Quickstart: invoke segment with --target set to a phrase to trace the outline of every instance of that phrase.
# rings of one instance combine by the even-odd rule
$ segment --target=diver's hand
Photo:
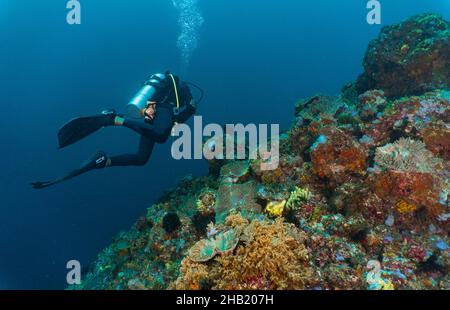
[[[111,110],[105,110],[100,113],[105,116],[103,121],[104,121],[103,125],[104,127],[113,126],[115,125],[115,120],[117,116],[121,116],[113,109],[109,109]]]

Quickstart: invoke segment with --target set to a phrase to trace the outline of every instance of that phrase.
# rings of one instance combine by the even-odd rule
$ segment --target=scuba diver
[[[131,118],[126,118],[121,115],[117,114],[115,110],[107,110],[96,116],[75,118],[64,125],[58,132],[58,140],[60,149],[72,144],[105,127],[114,126],[124,126],[136,132],[141,136],[137,153],[114,156],[108,156],[102,151],[97,152],[93,157],[82,164],[80,168],[74,170],[65,176],[51,181],[30,183],[33,188],[40,189],[68,180],[95,169],[100,169],[117,166],[141,166],[147,164],[156,142],[160,144],[167,142],[174,124],[186,122],[195,112],[197,103],[203,99],[203,91],[193,83],[181,82],[178,77],[167,72],[164,74],[159,73],[153,75],[145,82],[140,90],[127,105],[127,113]],[[196,102],[193,98],[189,85],[197,88],[201,93],[201,98]]]

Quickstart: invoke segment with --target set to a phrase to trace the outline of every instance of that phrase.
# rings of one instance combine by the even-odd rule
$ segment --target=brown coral
[[[214,289],[303,289],[307,287],[312,276],[312,270],[308,263],[308,256],[307,251],[303,243],[305,238],[299,230],[281,219],[277,219],[273,222],[253,220],[244,230],[242,237],[245,241],[237,247],[234,253],[225,254],[218,257],[210,264],[202,264],[183,261],[181,270],[181,275],[177,280],[174,286],[179,289],[187,289],[200,287],[202,282],[211,282]]]
[[[421,134],[422,138],[428,149],[436,155],[446,160],[450,160],[450,129],[446,126],[442,124],[431,124],[425,128]]]

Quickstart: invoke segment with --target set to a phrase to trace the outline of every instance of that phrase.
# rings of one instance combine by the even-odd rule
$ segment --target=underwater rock
[[[153,227],[153,222],[145,216],[141,216],[138,220],[136,224],[136,229],[142,232]]]
[[[261,206],[256,203],[256,183],[253,181],[249,181],[241,184],[234,184],[222,183],[219,188],[218,193],[218,200],[216,210],[216,222],[219,223],[223,222],[228,215],[233,212],[242,212],[248,216],[260,213],[262,210]]]
[[[196,230],[196,231],[202,233],[200,234],[205,234],[208,226],[211,223],[215,223],[215,213],[214,211],[210,213],[208,213],[196,212],[192,218],[192,223]]]
[[[422,139],[428,149],[436,155],[442,158],[447,161],[450,160],[450,128],[442,123],[435,122],[435,123],[430,124],[419,133],[419,135]]]
[[[364,66],[365,72],[358,78],[356,91],[360,94],[372,89],[382,89],[388,97],[396,97],[421,94],[434,89],[450,87],[450,23],[436,14],[422,14],[413,17],[399,24],[384,27],[379,37],[370,43],[364,59]]]
[[[249,161],[243,160],[241,161],[233,161],[221,167],[220,174],[220,176],[223,180],[223,182],[232,183],[241,183],[245,181],[248,177],[250,172],[250,165]]]
[[[380,90],[371,90],[364,93],[359,96],[359,102],[358,107],[359,111],[359,115],[363,120],[368,121],[372,120],[376,118],[378,113],[384,110],[384,108],[387,102],[386,98],[384,94],[384,91]]]
[[[363,132],[371,141],[368,146],[379,146],[390,142],[394,142],[402,137],[409,137],[415,139],[423,137],[424,132],[427,128],[432,129],[432,125],[440,124],[443,126],[450,121],[450,104],[448,100],[440,97],[443,91],[436,91],[420,96],[406,97],[396,100],[389,101],[386,105],[386,109],[379,112],[376,119],[362,124]],[[433,131],[428,131],[427,135],[433,135]]]

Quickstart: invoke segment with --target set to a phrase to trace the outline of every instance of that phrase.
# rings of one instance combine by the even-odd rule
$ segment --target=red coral
[[[436,205],[439,196],[439,192],[436,188],[438,181],[435,176],[429,173],[390,171],[379,173],[375,179],[373,185],[375,193],[383,199],[392,203],[402,199],[411,204],[426,207],[430,214],[431,215],[436,213]]]
[[[366,168],[366,163],[367,155],[363,148],[350,136],[339,129],[330,126],[324,128],[319,132],[326,137],[326,142],[318,145],[311,152],[311,156],[314,172],[320,177],[325,177],[338,183],[342,183],[349,180],[349,177],[353,174],[362,175]]]
[[[436,155],[446,160],[450,160],[450,130],[445,125],[439,124],[431,124],[421,132],[421,136],[428,149]]]

